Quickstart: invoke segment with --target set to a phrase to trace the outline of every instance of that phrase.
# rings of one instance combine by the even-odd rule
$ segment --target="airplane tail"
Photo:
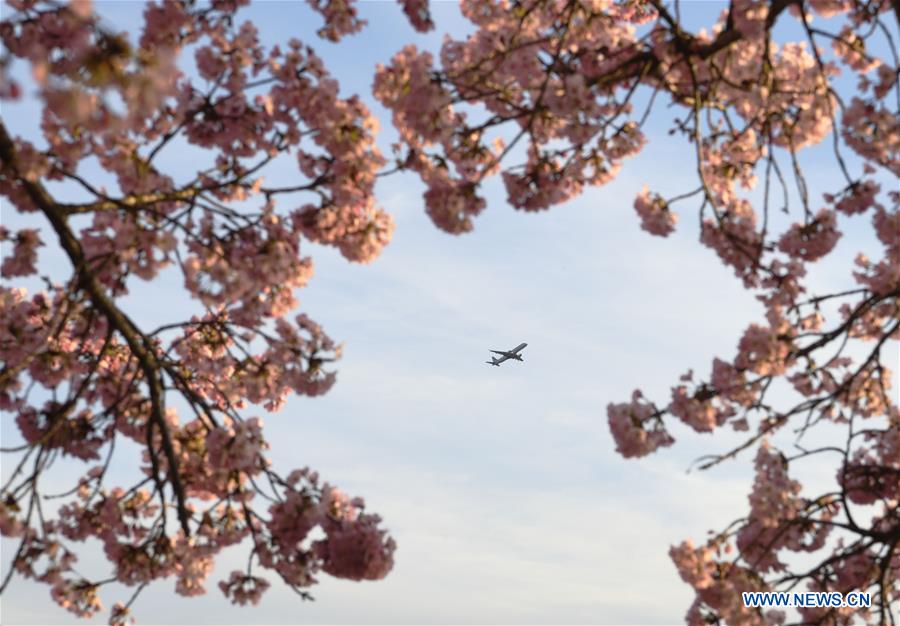
[[[496,361],[490,360],[492,361],[486,361],[486,363],[495,366],[499,366],[499,362],[498,364]]]

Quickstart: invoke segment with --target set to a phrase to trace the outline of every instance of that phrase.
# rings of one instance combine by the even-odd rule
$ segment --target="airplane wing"
[[[507,351],[490,350],[490,352],[502,355],[509,358],[513,358],[518,356],[518,353],[522,351],[527,345],[527,343],[522,343],[517,346],[511,350]]]

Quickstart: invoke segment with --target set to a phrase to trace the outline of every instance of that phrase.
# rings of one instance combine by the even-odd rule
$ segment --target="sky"
[[[455,238],[437,230],[424,212],[419,180],[406,174],[381,179],[377,196],[398,222],[394,238],[378,260],[368,266],[349,264],[333,250],[307,244],[316,264],[315,278],[297,294],[301,308],[345,346],[335,387],[322,398],[293,397],[278,413],[263,415],[274,467],[284,473],[306,465],[348,493],[365,497],[368,509],[381,515],[398,544],[395,568],[384,581],[358,583],[322,576],[307,604],[276,580],[257,608],[234,607],[226,602],[214,583],[246,562],[246,546],[222,553],[205,596],[189,599],[174,595],[174,580],[155,583],[132,606],[139,624],[438,623],[524,624],[535,623],[673,624],[681,622],[693,596],[666,555],[670,546],[690,537],[696,542],[743,514],[753,476],[750,455],[708,472],[687,472],[698,455],[725,450],[739,440],[726,433],[703,437],[675,425],[676,445],[639,461],[618,457],[606,423],[606,404],[627,401],[635,387],[662,403],[686,369],[707,375],[713,357],[732,358],[742,330],[764,311],[709,249],[698,245],[697,206],[683,202],[678,230],[666,240],[642,232],[631,204],[643,185],[671,194],[696,187],[685,145],[665,136],[673,114],[660,105],[649,127],[649,147],[625,165],[615,181],[544,213],[514,212],[496,180],[487,186],[488,206],[471,234]],[[314,38],[319,22],[301,2],[259,2],[239,15],[257,23],[263,42],[274,44],[295,36],[313,45],[341,84],[343,94],[359,93],[383,121],[379,144],[387,155],[392,137],[389,118],[369,94],[375,62],[386,62],[406,42],[437,50],[444,32],[460,37],[468,30],[454,3],[436,3],[437,34],[414,34],[394,3],[364,2],[360,9],[370,26],[337,46]],[[79,621],[50,602],[47,587],[16,579],[2,599],[0,619],[7,624],[71,623]],[[138,321],[153,326],[194,311],[173,273],[149,287],[136,288],[125,306]],[[824,289],[848,284],[850,260],[859,250],[877,251],[863,221],[851,222],[836,251],[812,271],[811,281]],[[141,4],[123,1],[95,3],[109,23],[137,35]],[[38,108],[27,101],[3,107],[4,122],[27,137],[36,130]],[[836,172],[830,160],[815,151],[807,157],[814,196]],[[711,25],[724,3],[692,2],[681,8],[687,23]],[[527,341],[523,362],[487,367],[488,349],[506,349]],[[80,570],[106,575],[96,543],[82,555]],[[107,608],[129,593],[114,585],[102,594]],[[3,445],[16,439],[11,415],[2,415]],[[41,259],[52,271],[67,272],[62,259],[49,251]],[[190,163],[189,151],[167,155],[173,169]],[[0,574],[6,573],[12,544],[1,542]],[[833,475],[814,465],[804,477],[813,483]],[[2,218],[8,228],[22,221],[4,202]],[[116,469],[124,479],[130,470],[125,458]]]

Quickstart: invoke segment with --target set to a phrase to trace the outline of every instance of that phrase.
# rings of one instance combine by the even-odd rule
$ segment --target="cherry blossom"
[[[57,241],[73,273],[45,280],[45,292],[33,293],[13,284],[0,287],[0,406],[13,414],[23,443],[21,463],[0,491],[0,533],[19,542],[10,572],[48,585],[54,602],[79,616],[90,617],[102,609],[100,588],[113,580],[136,589],[130,600],[113,604],[109,623],[132,623],[131,604],[146,584],[172,577],[176,593],[189,597],[205,593],[220,550],[247,541],[253,544],[248,571],[218,585],[235,604],[256,603],[270,583],[253,572],[267,567],[306,598],[319,573],[356,580],[383,578],[392,568],[395,545],[377,516],[305,470],[283,479],[268,459],[262,418],[242,412],[250,403],[275,413],[291,393],[312,396],[324,393],[336,382],[330,363],[340,358],[340,347],[313,321],[298,311],[295,293],[313,278],[313,261],[301,251],[302,240],[334,246],[350,261],[370,263],[390,240],[395,224],[373,196],[376,175],[385,162],[374,142],[378,123],[358,96],[345,97],[313,49],[296,40],[266,49],[254,24],[240,19],[241,0],[219,0],[208,6],[185,2],[149,2],[136,40],[100,21],[89,2],[59,3],[13,0],[0,25],[4,51],[0,98],[20,98],[23,90],[9,80],[5,65],[20,61],[29,67],[37,90],[36,114],[42,137],[34,144],[0,122],[0,192],[11,209],[42,216],[43,229],[1,230],[4,279],[27,278],[41,272],[41,248]],[[152,282],[166,268],[181,272],[185,292],[197,307],[193,317],[154,329],[141,327],[123,311],[121,297],[152,292]],[[88,465],[50,517],[36,478],[61,454]],[[352,2],[311,2],[312,9],[324,17],[323,37],[335,40],[362,27]],[[132,485],[111,485],[107,470],[121,436],[142,446],[137,462],[143,479]],[[108,580],[85,580],[73,569],[80,546],[89,539],[97,540],[112,569]],[[157,155],[180,143],[202,149],[209,159],[187,174],[162,171]],[[262,170],[281,154],[295,161],[298,183],[287,187],[268,185]],[[79,166],[92,159],[111,176],[111,188],[81,177]],[[50,190],[54,180],[79,186],[87,198],[74,204]],[[426,5],[406,2],[403,7],[419,29],[431,24]],[[317,548],[299,545],[313,527],[321,527],[329,539]],[[192,81],[182,69],[184,56],[191,56],[202,81]],[[340,498],[354,515],[334,516]],[[23,471],[37,458],[39,472]]]
[[[900,580],[898,473],[900,419],[885,352],[900,336],[900,86],[896,64],[896,2],[857,0],[732,0],[713,23],[694,31],[681,20],[681,3],[658,0],[543,1],[463,0],[458,7],[470,26],[463,37],[447,35],[434,53],[405,42],[375,69],[372,96],[388,111],[397,139],[391,147],[392,169],[375,141],[380,125],[362,97],[346,94],[307,41],[265,46],[255,25],[241,19],[242,0],[148,2],[135,38],[100,21],[87,1],[12,0],[0,24],[0,100],[24,97],[8,66],[23,64],[34,83],[36,138],[0,123],[0,192],[10,209],[41,222],[41,228],[1,229],[3,283],[0,294],[0,408],[11,413],[21,438],[19,466],[0,490],[0,533],[19,542],[9,572],[47,585],[57,604],[85,618],[100,610],[101,581],[84,580],[74,569],[80,543],[96,538],[111,566],[111,579],[135,588],[173,576],[177,594],[202,594],[221,548],[248,543],[251,559],[217,586],[235,604],[256,604],[276,576],[304,598],[321,575],[376,581],[391,571],[396,545],[375,514],[307,468],[283,475],[270,465],[261,412],[276,413],[290,394],[318,396],[332,387],[341,347],[298,308],[296,292],[315,278],[310,242],[335,247],[349,262],[372,263],[392,238],[395,222],[374,196],[378,175],[408,171],[423,183],[422,207],[437,227],[453,235],[471,232],[488,206],[484,184],[498,176],[511,207],[543,212],[614,179],[636,154],[653,146],[647,122],[662,109],[696,176],[695,189],[664,196],[654,171],[631,204],[645,232],[671,236],[685,201],[699,205],[699,243],[727,267],[761,306],[727,355],[713,356],[709,378],[684,375],[660,405],[635,390],[628,402],[607,402],[607,419],[619,455],[639,458],[675,444],[671,417],[705,437],[728,425],[744,442],[698,460],[701,470],[746,455],[756,460],[747,513],[700,545],[685,540],[669,552],[676,569],[695,594],[687,623],[784,624],[788,615],[743,606],[743,591],[871,591],[874,606],[803,609],[799,616],[810,623],[888,623]],[[123,297],[147,292],[163,271],[178,273],[196,313],[160,328],[141,328],[122,308]],[[353,0],[309,0],[322,38],[337,43],[366,27]],[[37,477],[58,456],[87,465],[55,512],[45,518]],[[873,235],[831,294],[814,287],[811,277],[842,246],[856,246],[860,231]],[[112,486],[106,472],[119,436],[140,445],[141,483]],[[832,459],[831,490],[812,494],[793,471],[811,458]],[[181,144],[206,155],[194,172],[165,172],[158,155]],[[438,28],[425,0],[400,0],[398,8],[418,33]],[[267,180],[268,164],[283,155],[296,166],[296,179],[287,186]],[[71,264],[69,276],[42,277],[42,262],[53,245]],[[113,603],[109,623],[130,623],[132,601]],[[81,173],[86,162],[99,164],[113,183],[88,180]],[[59,181],[77,187],[84,199],[71,203],[54,191]],[[825,446],[806,442],[825,431],[844,434]],[[829,173],[814,189],[808,163]],[[44,291],[25,289],[40,277]]]
[[[764,624],[784,622],[786,614],[744,608],[739,591],[787,589],[799,581],[826,590],[832,567],[825,539],[838,526],[856,538],[832,554],[853,556],[880,523],[890,530],[876,541],[881,563],[894,564],[897,526],[894,464],[872,448],[897,426],[890,373],[883,361],[886,341],[900,339],[900,230],[900,196],[886,184],[899,174],[896,43],[890,34],[896,5],[849,0],[779,1],[734,0],[711,27],[691,32],[680,21],[678,2],[463,2],[460,7],[475,29],[463,39],[445,38],[439,58],[408,45],[376,73],[375,93],[399,129],[398,160],[417,172],[426,185],[423,201],[437,226],[454,233],[471,231],[483,207],[480,188],[485,179],[499,172],[512,207],[528,211],[547,209],[614,177],[648,141],[642,128],[655,103],[637,108],[635,94],[649,87],[676,112],[670,133],[683,138],[695,160],[699,187],[694,191],[666,198],[646,185],[633,202],[642,229],[661,237],[672,233],[678,217],[673,205],[700,196],[700,242],[712,250],[764,307],[762,319],[749,323],[730,357],[715,357],[708,381],[683,378],[662,407],[634,392],[630,402],[609,402],[606,413],[617,451],[626,458],[642,457],[675,443],[667,426],[670,415],[703,434],[727,425],[749,437],[743,445],[700,461],[705,469],[757,447],[757,480],[751,493],[751,515],[699,549],[685,543],[671,553],[683,577],[698,593],[688,623]],[[832,294],[809,293],[808,269],[836,250],[847,221],[865,213],[882,250],[860,250],[847,287]],[[798,459],[841,452],[850,460],[839,465],[836,488],[851,502],[877,508],[871,525],[834,496],[805,497],[799,482],[786,476],[790,456]],[[831,448],[779,453],[769,439],[785,428],[804,436],[822,422],[849,426],[849,436]],[[888,564],[881,579],[864,568],[855,588],[873,590],[877,609],[837,612],[841,619],[885,623],[898,569]],[[816,206],[804,172],[802,151],[828,145],[835,158],[833,186],[821,190],[826,206]],[[795,406],[779,407],[769,397],[782,378],[800,395]],[[812,552],[820,566],[797,572],[783,552]],[[804,36],[787,42],[771,33],[793,19]],[[860,342],[861,361],[846,356],[847,342]],[[782,227],[776,208],[793,217]],[[826,623],[836,616],[826,612],[813,617]],[[859,419],[874,422],[862,435]],[[498,152],[491,143],[501,136],[505,145]],[[788,179],[793,173],[798,203]]]
[[[635,200],[634,207],[642,221],[641,227],[652,234],[660,236],[666,236],[673,231],[679,215],[670,211],[664,199],[658,196],[652,198],[646,186],[639,196]]]

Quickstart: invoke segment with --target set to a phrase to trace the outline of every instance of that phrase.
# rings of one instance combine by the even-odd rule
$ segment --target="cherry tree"
[[[873,607],[801,609],[802,623],[894,623],[900,590],[900,413],[890,394],[891,373],[883,361],[886,342],[900,338],[900,196],[895,183],[900,171],[900,95],[896,41],[900,3],[875,0],[733,0],[709,29],[691,33],[682,26],[679,1],[575,0],[566,2],[461,2],[462,12],[477,28],[466,40],[445,39],[439,58],[408,45],[376,73],[374,94],[390,111],[402,138],[396,158],[426,183],[425,206],[436,226],[452,233],[467,232],[486,205],[479,188],[485,177],[500,173],[511,205],[526,211],[542,211],[610,180],[647,141],[642,129],[657,100],[666,99],[680,112],[672,128],[696,163],[697,188],[668,199],[648,186],[633,201],[643,230],[665,238],[679,222],[674,204],[696,197],[701,217],[700,243],[713,250],[765,307],[766,317],[745,329],[733,357],[713,359],[709,377],[682,376],[665,402],[654,403],[636,389],[628,401],[607,406],[608,421],[620,455],[639,458],[675,442],[668,425],[675,419],[703,434],[726,428],[747,434],[743,444],[700,461],[704,469],[755,449],[756,476],[746,514],[699,546],[687,540],[669,552],[682,578],[697,592],[687,623],[772,624],[785,622],[785,613],[744,607],[741,592],[779,590],[872,591]],[[806,283],[808,267],[832,251],[847,219],[868,219],[882,247],[873,259],[861,252],[847,275],[847,289],[836,293],[809,293]],[[822,142],[830,142],[836,176],[834,187],[815,193],[808,187],[799,154]],[[792,465],[822,454],[830,456],[834,469],[833,490],[807,495],[789,473]],[[809,430],[839,425],[846,434],[829,445],[806,447]],[[800,41],[777,44],[772,30],[791,20],[804,35]],[[772,403],[770,390],[789,385],[798,398],[794,406]],[[778,450],[772,442],[783,429],[799,434],[795,449]],[[779,209],[794,217],[794,224],[776,230]],[[853,359],[849,346],[863,344],[865,357]],[[761,201],[750,201],[762,178]],[[891,55],[880,59],[871,50],[881,48]],[[790,203],[792,181],[800,201]]]
[[[0,238],[13,244],[1,267],[4,279],[34,277],[40,247],[58,242],[71,267],[70,277],[45,278],[46,290],[33,294],[5,282],[0,293],[0,408],[13,414],[24,444],[4,451],[20,455],[1,488],[0,532],[19,541],[1,591],[15,573],[47,584],[56,603],[85,618],[100,610],[98,587],[113,580],[136,588],[135,595],[112,607],[111,622],[127,622],[133,599],[150,581],[175,576],[177,594],[199,595],[221,549],[246,541],[251,545],[247,567],[218,585],[235,604],[256,603],[270,582],[258,572],[269,569],[305,599],[319,572],[353,580],[380,579],[391,570],[395,543],[358,498],[352,499],[305,467],[283,475],[270,466],[261,420],[249,405],[275,412],[290,393],[313,396],[328,392],[336,377],[327,367],[341,352],[322,328],[296,309],[294,291],[309,281],[314,265],[301,251],[301,238],[335,247],[350,261],[369,263],[391,238],[393,222],[372,197],[375,178],[384,161],[373,141],[377,122],[357,97],[340,98],[338,85],[312,49],[296,40],[265,50],[252,23],[234,20],[241,1],[148,3],[141,37],[135,42],[101,24],[88,2],[60,3],[10,2],[13,12],[0,23],[5,65],[16,57],[28,63],[39,90],[43,147],[17,136],[0,121],[0,192],[19,213],[41,213],[50,231],[0,229]],[[148,286],[167,265],[181,271],[185,291],[199,304],[193,317],[154,328],[141,328],[120,304],[127,293],[147,294]],[[123,437],[142,447],[141,480],[132,485],[110,485],[106,473]],[[209,158],[181,183],[158,166],[161,152],[180,142],[203,149]],[[76,573],[76,543],[98,538],[113,571],[107,580],[86,580]],[[53,463],[65,455],[86,462],[86,471],[65,494],[45,494],[41,480]],[[298,185],[266,187],[262,171],[281,154],[296,159]],[[80,174],[86,162],[96,163],[116,181],[111,190]],[[66,203],[49,185],[67,182],[77,186],[86,200]],[[325,38],[350,27],[327,6],[316,6],[328,19]],[[191,49],[199,77],[192,79],[177,64],[179,51]],[[16,99],[22,88],[4,73],[2,96]],[[69,496],[51,516],[49,496]]]
[[[734,355],[713,359],[708,377],[683,374],[666,401],[654,402],[636,389],[627,402],[609,404],[606,415],[620,455],[633,459],[674,444],[673,419],[702,434],[728,429],[744,434],[743,443],[700,460],[703,470],[744,454],[755,457],[756,475],[745,514],[698,546],[687,540],[669,551],[680,576],[697,592],[688,623],[779,624],[789,616],[742,605],[741,591],[872,591],[869,608],[824,607],[799,611],[804,624],[893,623],[900,585],[900,417],[884,355],[889,341],[900,339],[900,91],[896,40],[900,4],[886,0],[732,0],[706,30],[687,30],[678,0],[463,0],[459,7],[474,29],[466,39],[445,38],[438,58],[409,44],[376,70],[373,91],[399,133],[390,167],[375,146],[376,121],[358,97],[345,98],[313,50],[297,41],[264,50],[251,23],[236,24],[237,1],[149,3],[137,43],[101,25],[85,1],[66,5],[20,0],[0,26],[5,59],[25,59],[41,92],[41,147],[0,126],[0,192],[19,212],[42,214],[71,265],[71,278],[31,296],[22,288],[2,286],[0,408],[14,414],[23,439],[18,464],[1,489],[0,532],[20,540],[10,571],[47,583],[56,602],[86,617],[98,610],[97,582],[76,577],[74,542],[100,538],[115,580],[137,588],[173,574],[182,595],[198,594],[220,548],[247,540],[249,565],[218,585],[236,603],[255,602],[268,584],[258,570],[271,569],[302,595],[320,571],[349,579],[377,579],[389,572],[394,546],[374,515],[305,468],[281,477],[266,461],[261,419],[245,414],[248,402],[274,412],[289,393],[320,395],[335,381],[327,366],[340,349],[307,316],[295,316],[294,290],[309,281],[313,263],[299,253],[301,239],[336,246],[349,261],[370,262],[390,239],[393,223],[371,194],[376,176],[396,169],[412,172],[424,182],[424,208],[437,227],[452,234],[469,232],[486,205],[482,183],[499,174],[512,207],[542,211],[611,180],[646,143],[645,122],[663,102],[679,115],[671,128],[696,164],[697,188],[668,198],[648,185],[633,201],[642,229],[666,237],[678,226],[677,203],[695,202],[702,217],[699,238],[764,306],[765,316],[746,327]],[[119,303],[173,265],[200,309],[195,318],[157,328],[139,328]],[[858,255],[841,292],[813,293],[807,276],[810,266],[830,254],[850,221],[869,224],[880,249]],[[1,231],[13,249],[1,267],[4,278],[35,277],[44,230]],[[91,464],[51,518],[39,479],[61,455]],[[143,447],[143,481],[129,487],[110,487],[105,477],[117,439],[124,437]],[[364,27],[351,0],[311,0],[324,23],[319,36],[336,43]],[[159,153],[179,141],[207,150],[211,163],[183,183],[159,169]],[[833,464],[832,489],[807,494],[791,469],[820,456]],[[804,174],[803,152],[828,149],[836,175],[829,189],[811,189]],[[304,181],[289,187],[267,186],[261,174],[275,157],[295,157]],[[417,31],[435,28],[426,1],[404,0],[400,5]],[[83,161],[94,160],[118,182],[112,192],[78,173]],[[50,193],[52,182],[75,184],[89,200],[68,203]],[[200,81],[180,70],[179,51],[191,50]],[[829,445],[806,446],[815,432],[843,432]],[[22,89],[4,73],[0,96],[15,99]],[[785,24],[803,35],[786,43],[772,33]],[[126,620],[130,601],[113,607],[112,621]],[[795,435],[792,447],[778,448],[786,433]]]

